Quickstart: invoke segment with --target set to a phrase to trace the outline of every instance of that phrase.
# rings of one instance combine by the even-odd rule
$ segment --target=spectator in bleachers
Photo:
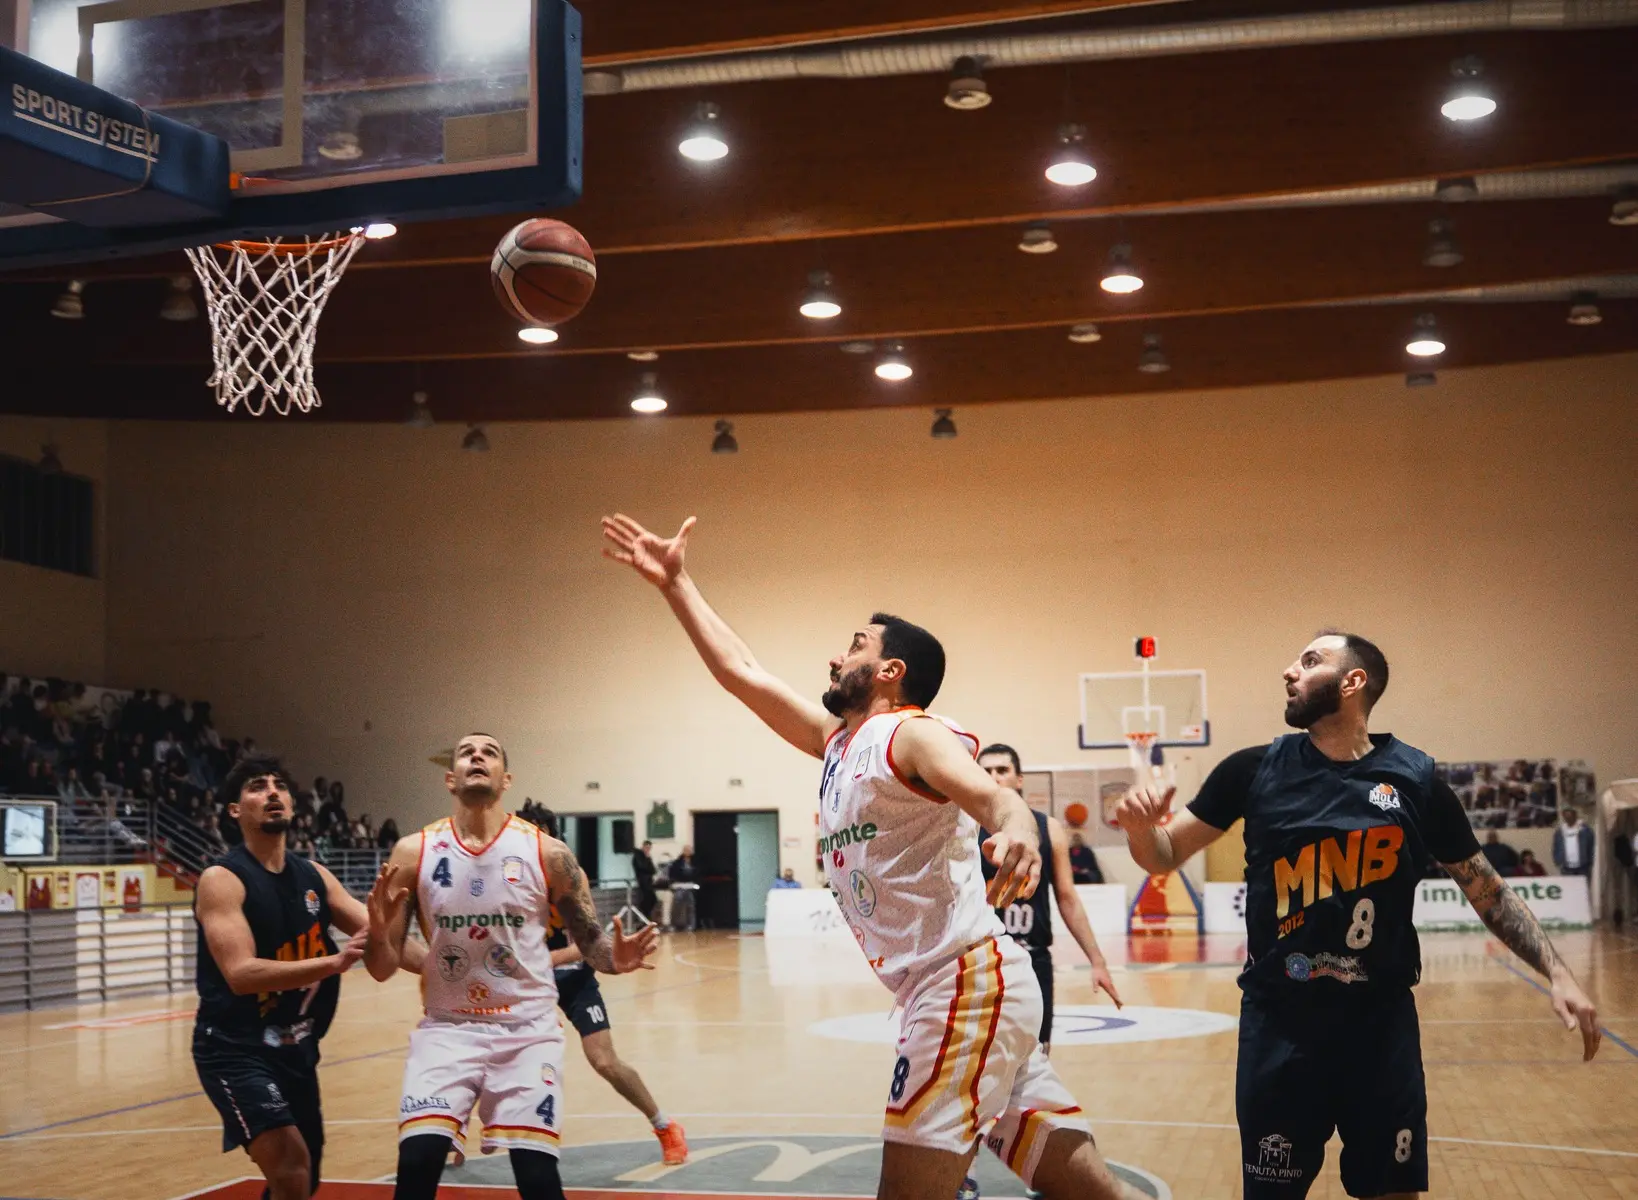
[[[780,876],[776,877],[771,885],[772,889],[801,889],[803,885],[795,878],[794,869],[786,867]]]
[[[78,801],[92,799],[92,794],[79,777],[77,768],[69,767],[64,775],[57,783],[57,792],[63,803],[71,805]]]
[[[1500,876],[1510,877],[1518,874],[1519,856],[1515,849],[1499,840],[1499,836],[1495,830],[1490,829],[1480,850]]]
[[[1579,811],[1571,804],[1563,809],[1561,822],[1554,832],[1552,846],[1553,861],[1561,874],[1590,876],[1594,849],[1594,836],[1591,828],[1580,821]]]
[[[1091,848],[1085,845],[1082,835],[1077,832],[1071,834],[1071,843],[1068,852],[1073,884],[1100,884],[1105,881],[1095,855]]]
[[[401,835],[394,819],[390,817],[383,821],[377,835],[376,844],[378,849],[389,851],[395,846]]]
[[[1517,872],[1519,876],[1532,877],[1546,876],[1545,868],[1530,849],[1526,849],[1521,852]]]

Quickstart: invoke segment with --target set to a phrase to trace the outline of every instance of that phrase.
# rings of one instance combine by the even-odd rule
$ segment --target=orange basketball
[[[1064,820],[1070,827],[1079,829],[1085,825],[1090,816],[1088,808],[1083,803],[1073,802],[1064,809]]]
[[[502,305],[519,321],[533,325],[557,325],[575,317],[589,300],[596,285],[595,254],[581,234],[569,225],[553,219],[539,218],[524,221],[509,231],[498,244],[492,260],[492,283]]]

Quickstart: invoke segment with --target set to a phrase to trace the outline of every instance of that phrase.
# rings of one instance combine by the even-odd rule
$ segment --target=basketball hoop
[[[1137,732],[1127,732],[1123,735],[1132,756],[1132,764],[1141,777],[1142,772],[1152,764],[1152,750],[1159,738],[1159,733],[1154,731],[1141,731]]]
[[[208,382],[215,389],[218,404],[230,412],[242,403],[252,416],[261,416],[269,406],[282,417],[295,408],[305,413],[321,404],[314,382],[313,362],[318,322],[329,296],[366,237],[362,229],[313,237],[225,242],[186,250],[202,286],[211,325],[214,370]]]

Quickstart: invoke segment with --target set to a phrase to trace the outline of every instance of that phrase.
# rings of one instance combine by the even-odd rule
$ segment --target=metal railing
[[[132,995],[192,989],[195,974],[196,936],[193,914],[189,904],[146,906],[134,912],[115,908],[63,910],[30,910],[0,914],[0,1012],[31,1009],[52,1005],[104,1001]]]

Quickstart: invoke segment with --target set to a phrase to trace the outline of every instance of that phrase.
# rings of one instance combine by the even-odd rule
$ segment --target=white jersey
[[[463,843],[448,817],[423,828],[416,886],[417,916],[429,947],[422,975],[424,1008],[429,1018],[455,1021],[524,1022],[550,1014],[558,1002],[555,978],[546,941],[550,919],[550,901],[540,830],[515,816],[510,816],[487,846],[470,847]]]
[[[976,822],[961,809],[901,775],[893,760],[893,739],[905,720],[940,719],[977,753],[978,739],[951,722],[910,707],[868,718],[850,737],[844,727],[826,745],[820,797],[820,852],[843,915],[879,979],[902,1003],[918,984],[985,939],[1003,934],[1005,929],[986,900]]]

